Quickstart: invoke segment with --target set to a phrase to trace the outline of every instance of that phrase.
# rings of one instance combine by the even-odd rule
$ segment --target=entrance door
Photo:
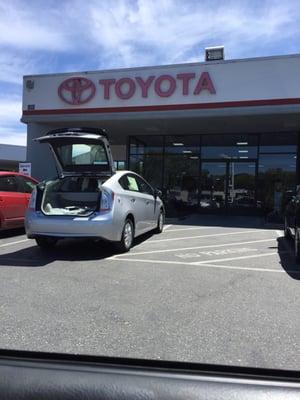
[[[201,175],[201,185],[200,208],[208,211],[226,209],[237,209],[241,210],[250,209],[254,209],[257,207],[256,194],[256,162],[247,160],[243,161],[223,160],[218,161],[206,161],[202,162]]]

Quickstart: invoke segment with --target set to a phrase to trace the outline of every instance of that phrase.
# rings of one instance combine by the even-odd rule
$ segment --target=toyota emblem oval
[[[61,99],[65,102],[72,105],[79,105],[84,104],[91,100],[94,97],[96,90],[95,84],[90,80],[86,78],[80,77],[73,77],[63,81],[60,85],[58,89],[58,94]]]

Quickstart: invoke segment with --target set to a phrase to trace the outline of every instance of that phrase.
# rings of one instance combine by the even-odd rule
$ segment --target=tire
[[[295,248],[294,254],[295,252],[295,258],[297,263],[300,263],[300,233],[298,228],[296,226],[295,231],[295,236],[294,240]]]
[[[155,233],[160,234],[158,233],[162,233],[164,224],[164,220],[165,218],[163,210],[161,210],[159,215],[157,223],[157,227],[155,229]]]
[[[54,247],[57,242],[57,239],[48,237],[36,237],[35,239],[38,246],[43,249],[50,249]]]
[[[117,242],[115,246],[117,251],[122,253],[127,252],[129,251],[132,246],[134,239],[134,228],[133,223],[131,219],[126,219],[122,232],[122,234],[120,242]]]

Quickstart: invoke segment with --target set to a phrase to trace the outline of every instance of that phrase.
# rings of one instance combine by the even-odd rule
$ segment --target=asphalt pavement
[[[261,219],[252,217],[193,216],[180,220],[170,220],[161,235],[148,234],[138,239],[130,252],[125,254],[115,254],[112,247],[103,242],[94,243],[82,240],[63,240],[51,251],[45,252],[38,248],[33,240],[28,240],[22,230],[0,235],[0,348],[156,359],[187,361],[206,363],[299,370],[300,362],[300,267],[294,261],[292,246],[280,230],[264,225]]]

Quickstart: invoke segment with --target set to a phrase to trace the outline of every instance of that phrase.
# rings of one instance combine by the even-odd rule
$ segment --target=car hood
[[[61,129],[59,130],[51,131],[44,136],[34,139],[40,143],[48,143],[54,156],[60,176],[64,176],[72,174],[85,173],[89,173],[103,175],[111,175],[115,172],[114,165],[110,149],[109,143],[105,134],[101,134],[101,130],[99,130],[99,134],[92,132],[80,130],[80,131],[68,129],[65,130]]]

